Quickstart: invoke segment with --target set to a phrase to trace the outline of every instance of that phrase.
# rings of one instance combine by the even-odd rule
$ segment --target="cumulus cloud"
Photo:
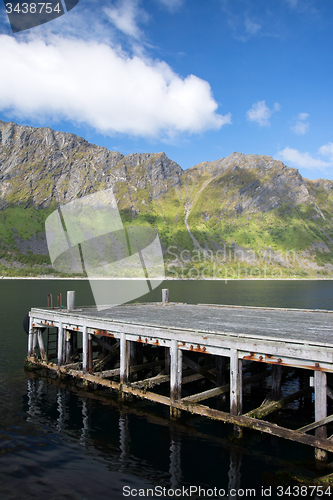
[[[296,124],[290,128],[298,135],[303,135],[308,132],[309,128],[309,124],[307,120],[309,118],[309,114],[307,113],[299,113],[297,119]]]
[[[328,156],[330,161],[325,161],[320,158],[314,158],[311,154],[307,152],[303,153],[295,149],[288,147],[281,151],[277,152],[276,158],[282,161],[287,164],[297,168],[303,168],[311,170],[316,170],[316,169],[324,171],[329,167],[333,167],[333,143],[329,143],[322,146],[318,149],[318,156]]]
[[[178,75],[164,62],[156,61],[140,56],[130,56],[103,43],[55,37],[47,42],[37,39],[23,41],[7,35],[0,35],[0,65],[2,75],[0,81],[0,109],[20,118],[67,119],[77,123],[86,123],[102,133],[111,135],[121,133],[147,137],[173,137],[180,133],[196,133],[211,129],[219,129],[223,125],[231,122],[231,114],[221,115],[217,113],[218,105],[213,97],[209,83],[193,75],[182,78]]]
[[[270,127],[270,119],[273,113],[280,110],[280,103],[275,103],[272,110],[267,107],[265,101],[259,101],[253,104],[251,109],[247,111],[246,116],[248,121],[252,121],[257,123],[261,126]]]

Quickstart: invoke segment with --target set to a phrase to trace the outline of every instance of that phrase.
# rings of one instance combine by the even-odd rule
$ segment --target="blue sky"
[[[333,3],[325,0],[81,0],[79,4],[65,15],[44,25],[12,35],[3,4],[0,5],[0,119],[35,126],[45,126],[79,135],[91,142],[125,154],[136,152],[164,152],[185,169],[197,163],[225,157],[235,151],[247,154],[265,154],[281,160],[289,166],[298,168],[304,177],[333,179],[333,66],[331,60],[333,41]]]

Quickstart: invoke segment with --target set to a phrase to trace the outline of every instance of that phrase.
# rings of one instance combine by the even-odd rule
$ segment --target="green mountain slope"
[[[295,170],[270,157],[235,153],[224,159],[199,164],[185,171],[163,153],[122,155],[92,144],[74,135],[45,129],[20,126],[13,123],[0,122],[0,275],[30,275],[52,273],[45,240],[44,223],[48,215],[59,206],[91,193],[112,187],[125,225],[152,225],[158,229],[165,255],[166,273],[174,277],[217,277],[221,278],[254,277],[300,277],[331,276],[333,272],[333,183],[328,180],[308,181]]]

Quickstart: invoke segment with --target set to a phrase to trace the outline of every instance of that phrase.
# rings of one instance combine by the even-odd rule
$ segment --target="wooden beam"
[[[204,377],[216,384],[216,378],[210,371],[203,367],[202,367],[198,364],[185,355],[183,355],[183,363],[190,368],[199,373]]]
[[[331,415],[327,417],[322,419],[323,420],[313,422],[313,423],[307,425],[296,430],[298,432],[304,433],[317,428],[333,421],[333,415]]]
[[[332,401],[333,399],[333,392],[330,387],[327,386],[326,391],[327,389],[327,395]]]
[[[135,387],[137,388],[144,389],[151,388],[157,385],[170,381],[170,375],[159,374],[155,376],[147,379],[146,379],[131,383],[131,387]]]
[[[278,401],[269,401],[264,405],[257,408],[245,414],[247,416],[253,418],[261,418],[281,408],[290,402],[312,392],[312,387],[306,387],[294,393],[283,398]]]
[[[182,401],[186,401],[197,402],[205,400],[225,393],[230,391],[230,384],[225,384],[225,385],[211,389],[206,391],[182,398]],[[243,379],[243,385],[254,383],[270,375],[270,371],[266,369],[266,371]]]

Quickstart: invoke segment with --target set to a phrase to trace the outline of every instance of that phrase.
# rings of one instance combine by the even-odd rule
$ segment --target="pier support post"
[[[87,373],[88,369],[88,338],[87,327],[83,325],[82,339],[83,355],[82,359],[83,371],[85,373]]]
[[[33,326],[33,320],[30,316],[29,321],[29,326],[28,345],[28,357],[30,357],[34,355],[33,348],[33,342],[34,330],[32,324]]]
[[[44,343],[43,339],[42,332],[41,328],[38,328],[37,331],[37,336],[39,349],[41,357],[41,358],[43,361],[47,361],[46,351],[45,350]]]
[[[70,363],[72,354],[72,333],[70,330],[66,330],[65,333],[65,361],[66,363]]]
[[[181,399],[182,368],[182,351],[178,348],[178,344],[177,340],[172,340],[170,350],[170,398],[171,402],[170,411],[170,418],[179,418],[181,413],[179,409],[173,408],[172,404],[179,399]]]
[[[272,399],[273,401],[277,401],[281,399],[281,387],[282,367],[279,365],[273,365],[272,368]]]
[[[61,322],[60,321],[58,328],[58,368],[60,368],[60,367],[63,362],[63,357],[64,341],[64,337],[63,326]]]
[[[327,417],[327,373],[320,371],[315,371],[314,374],[315,401],[315,422]],[[315,434],[317,438],[323,439],[327,438],[327,430],[326,426],[321,426],[316,429]],[[318,460],[323,461],[327,460],[327,452],[323,450],[315,448],[315,458]]]
[[[231,349],[230,356],[230,414],[236,416],[242,414],[242,360],[238,358],[238,351],[234,349]],[[235,425],[234,428],[235,434],[238,438],[242,436],[242,429],[238,426]]]
[[[93,357],[92,340],[92,335],[90,334],[88,334],[88,369],[89,373],[93,373]]]
[[[129,367],[129,355],[128,342],[126,341],[126,337],[124,333],[121,333],[120,340],[120,383],[125,385],[128,381]]]
[[[226,357],[219,355],[215,357],[216,365],[216,383],[217,387],[225,386],[226,382]],[[225,402],[226,400],[226,395],[223,393],[218,396],[218,403]]]

